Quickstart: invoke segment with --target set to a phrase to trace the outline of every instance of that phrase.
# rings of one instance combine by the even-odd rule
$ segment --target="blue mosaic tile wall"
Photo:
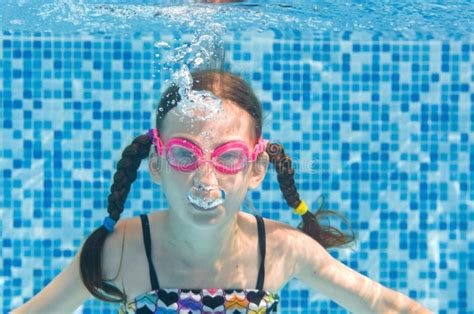
[[[474,193],[472,189],[474,168],[473,138],[474,104],[474,43],[470,41],[386,41],[382,39],[356,40],[349,34],[338,36],[327,34],[302,39],[292,35],[275,32],[259,34],[233,34],[226,38],[227,68],[240,74],[252,85],[262,102],[265,112],[264,136],[282,144],[294,161],[300,196],[316,210],[319,196],[324,195],[326,208],[338,211],[349,219],[358,239],[355,251],[347,249],[329,250],[334,257],[365,275],[415,299],[436,313],[474,313],[474,291],[467,287],[474,281]],[[168,40],[159,34],[137,34],[121,36],[6,32],[0,37],[0,175],[0,241],[0,309],[5,312],[27,301],[68,265],[83,239],[100,224],[106,213],[106,200],[116,164],[122,150],[133,138],[149,129],[164,76],[153,77],[153,45],[156,40]],[[294,279],[281,292],[280,313],[348,313],[342,307]],[[255,206],[264,216],[296,226],[300,222],[283,201],[274,172],[272,167],[260,188],[251,194]],[[143,164],[127,200],[124,218],[168,206],[159,187],[152,183]],[[89,299],[77,313],[114,312],[118,306]]]

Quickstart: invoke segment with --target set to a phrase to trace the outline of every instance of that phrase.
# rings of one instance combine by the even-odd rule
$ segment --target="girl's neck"
[[[175,256],[196,266],[203,267],[214,267],[216,263],[232,255],[236,252],[239,245],[239,241],[240,229],[238,221],[238,214],[224,224],[216,226],[210,226],[205,228],[186,223],[172,210],[167,210],[163,217],[163,226],[164,236],[167,240],[167,248],[176,254]]]

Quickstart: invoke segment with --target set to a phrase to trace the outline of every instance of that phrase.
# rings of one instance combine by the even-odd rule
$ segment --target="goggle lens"
[[[181,171],[191,171],[198,167],[197,166],[199,158],[193,151],[188,148],[181,146],[178,144],[174,144],[167,150],[167,158],[170,165],[177,169]]]
[[[178,144],[172,144],[167,151],[167,157],[168,161],[172,167],[180,171],[192,171],[199,167],[199,157],[193,150]],[[244,150],[236,148],[222,151],[216,156],[212,160],[217,169],[218,170],[227,173],[235,173],[243,169],[246,165],[248,160],[247,155]]]

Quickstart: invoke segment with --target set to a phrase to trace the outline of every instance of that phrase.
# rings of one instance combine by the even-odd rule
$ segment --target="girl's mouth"
[[[216,209],[218,205],[224,203],[226,197],[225,192],[223,189],[217,186],[211,187],[194,187],[188,192],[187,197],[190,203],[197,209],[203,211],[210,211]]]
[[[191,203],[193,207],[199,211],[204,212],[211,212],[217,209],[219,207],[217,206],[216,206],[208,208],[204,208],[192,203]]]

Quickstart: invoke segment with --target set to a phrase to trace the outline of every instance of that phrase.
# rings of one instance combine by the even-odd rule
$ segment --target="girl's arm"
[[[82,250],[82,244],[77,253],[69,265],[43,289],[26,303],[14,310],[11,314],[36,313],[71,313],[93,296],[84,285],[80,275],[80,253]],[[117,278],[119,271],[118,265],[122,255],[122,244],[127,219],[122,219],[117,224],[113,233],[106,238],[102,252],[102,270],[104,278]]]
[[[84,286],[80,277],[79,260],[79,252],[73,259],[70,265],[66,268],[43,289],[26,303],[13,311],[12,314],[35,313],[71,313],[76,309],[87,299],[92,295],[89,292]]]
[[[297,258],[295,262],[295,277],[314,289],[326,296],[345,308],[355,313],[431,313],[428,309],[406,296],[400,293],[385,287],[350,268],[331,256],[319,243],[302,232],[299,232],[298,240],[295,244]]]

